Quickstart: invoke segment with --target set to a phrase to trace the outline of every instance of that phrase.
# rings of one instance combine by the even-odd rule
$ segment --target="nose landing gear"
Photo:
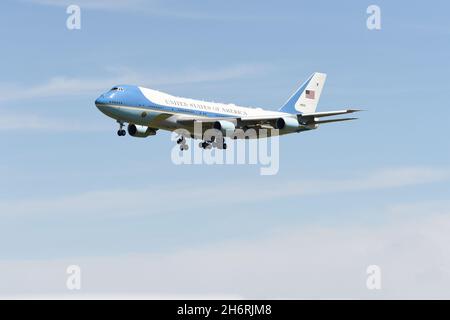
[[[117,135],[120,136],[124,136],[126,135],[126,131],[123,129],[124,125],[125,124],[121,121],[116,121],[118,122],[120,127],[118,131],[117,130]]]

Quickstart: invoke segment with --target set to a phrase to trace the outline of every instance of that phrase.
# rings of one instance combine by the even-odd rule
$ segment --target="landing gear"
[[[207,141],[204,141],[199,143],[199,147],[203,149],[211,149],[213,147],[211,142]]]
[[[180,136],[182,137],[178,138],[176,142],[180,145],[180,150],[182,151],[186,151],[190,148],[189,147],[186,142],[186,140],[184,136]]]
[[[185,138],[184,136],[180,136],[182,137],[178,138],[176,142],[178,143],[176,144],[185,144],[186,142]]]
[[[124,136],[126,135],[126,131],[123,129],[124,125],[124,123],[123,122],[118,120],[117,122],[118,122],[120,127],[118,131],[117,130],[117,135],[120,136]]]
[[[217,148],[221,150],[223,149],[223,150],[227,148],[227,144],[225,142],[209,141],[203,141],[199,143],[199,147],[203,149],[208,149]]]

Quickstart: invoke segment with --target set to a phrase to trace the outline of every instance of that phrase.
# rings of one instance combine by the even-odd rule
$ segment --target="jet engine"
[[[294,131],[298,129],[300,125],[297,119],[288,117],[283,117],[285,118],[278,118],[275,123],[275,128],[281,130]]]
[[[156,130],[152,128],[146,126],[131,124],[129,124],[127,129],[130,136],[143,138],[154,135],[156,134]]]
[[[214,129],[219,130],[224,134],[225,134],[228,132],[234,132],[235,130],[235,125],[234,123],[229,121],[220,120],[215,122],[214,121],[213,127]]]

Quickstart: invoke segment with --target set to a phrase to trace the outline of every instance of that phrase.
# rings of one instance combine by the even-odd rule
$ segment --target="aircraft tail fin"
[[[292,95],[288,100],[279,110],[279,111],[293,114],[298,113],[312,113],[316,110],[322,91],[324,85],[326,80],[326,74],[316,72],[311,75]]]

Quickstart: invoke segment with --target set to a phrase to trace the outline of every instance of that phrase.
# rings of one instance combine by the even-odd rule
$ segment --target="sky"
[[[448,1],[433,1],[425,7],[405,1],[189,1],[106,1],[6,0],[0,14],[0,147],[0,297],[97,297],[204,298],[318,299],[450,298],[450,217],[449,80],[450,26]],[[280,137],[280,171],[270,176],[260,175],[259,165],[175,165],[170,158],[174,143],[166,131],[145,139],[116,136],[117,124],[97,110],[93,100],[114,85],[124,83],[145,86],[179,96],[277,110],[306,78],[315,71],[329,74],[317,111],[351,108],[364,108],[357,121],[324,125],[314,131]],[[71,30],[66,28],[66,7],[75,3],[81,8],[81,30]],[[68,265],[79,265],[82,273],[82,290],[67,290]],[[373,3],[381,8],[381,30],[367,29],[367,7]],[[366,285],[369,265],[378,265],[381,271],[381,290],[369,290]]]

